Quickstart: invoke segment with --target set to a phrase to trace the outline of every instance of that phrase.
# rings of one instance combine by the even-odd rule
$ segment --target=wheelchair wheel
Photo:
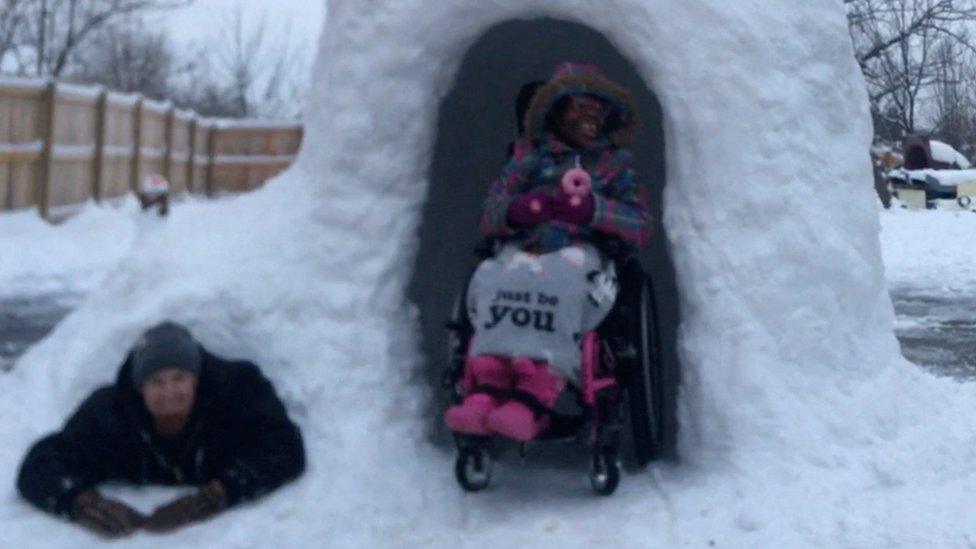
[[[595,494],[603,496],[608,496],[615,492],[619,484],[620,478],[620,467],[616,456],[616,452],[608,449],[594,451],[591,462],[591,466],[589,474],[589,478],[591,486]]]
[[[668,412],[663,376],[663,370],[659,353],[659,339],[653,289],[650,278],[642,277],[638,291],[636,307],[636,317],[632,317],[631,336],[637,354],[632,367],[628,369],[627,392],[635,455],[638,466],[643,466],[652,460],[660,457],[665,439],[665,425]]]
[[[462,448],[459,452],[455,465],[455,476],[460,486],[467,492],[475,492],[485,489],[490,483],[492,477],[493,463],[490,453],[487,448]]]

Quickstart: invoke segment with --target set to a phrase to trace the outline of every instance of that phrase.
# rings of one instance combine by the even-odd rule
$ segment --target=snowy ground
[[[976,380],[976,263],[974,253],[976,249],[976,214],[969,212],[945,212],[939,211],[909,212],[902,210],[893,210],[882,215],[882,243],[888,281],[897,315],[895,328],[906,358],[935,372],[966,380]]]
[[[445,529],[437,534],[410,528],[423,515],[406,508],[402,517],[370,516],[371,509],[361,510],[371,535],[393,535],[389,542],[396,547],[426,541],[435,546],[479,546],[467,534],[476,531],[478,540],[495,538],[515,546],[585,546],[600,543],[628,546],[716,546],[795,545],[800,540],[834,540],[841,546],[878,547],[926,545],[933,534],[925,525],[930,516],[910,510],[917,501],[929,501],[925,508],[959,513],[961,524],[973,516],[972,495],[950,478],[927,479],[921,486],[902,472],[899,456],[875,456],[871,478],[860,477],[852,463],[858,442],[850,439],[851,456],[831,448],[818,463],[764,463],[754,472],[719,457],[703,456],[684,466],[656,466],[644,475],[626,477],[619,492],[610,500],[591,497],[583,476],[585,457],[576,449],[535,447],[523,464],[512,451],[505,455],[496,474],[498,487],[484,494],[459,497],[450,478],[450,457],[433,448],[421,449],[418,459],[438,466],[428,472],[429,492],[404,496],[405,501],[422,502],[431,497],[456,499],[451,511],[438,511]],[[974,378],[973,319],[976,315],[976,272],[968,239],[976,230],[976,214],[896,211],[882,213],[882,244],[898,317],[897,328],[907,356],[930,370],[965,380]],[[138,235],[142,221],[130,204],[120,210],[88,208],[82,215],[58,227],[49,227],[25,214],[0,216],[0,258],[19,258],[0,265],[1,339],[20,338],[21,344],[35,338],[116,267]],[[178,534],[179,543],[204,544],[231,542],[244,548],[255,534],[246,528],[247,521],[259,518],[266,508],[280,525],[257,536],[258,542],[276,539],[285,546],[299,545],[307,537],[294,529],[298,517],[307,515],[303,505],[325,505],[324,517],[334,505],[320,503],[321,489],[306,482],[290,487],[263,504],[232,512],[211,524]],[[0,522],[18,528],[0,528],[0,545],[25,544],[24,532],[47,531],[54,522],[20,503],[11,489],[0,501]],[[139,490],[117,487],[109,491],[146,510],[175,493],[168,489]],[[798,520],[795,515],[770,513],[770,505],[794,505],[801,501],[815,509],[830,507],[829,520]],[[356,546],[371,537],[356,527],[351,534],[339,525],[320,525],[316,530],[333,536],[327,545]],[[938,546],[972,547],[976,540],[976,526],[967,531],[941,531]],[[56,546],[96,544],[96,539],[59,525],[51,539]],[[301,422],[311,440],[310,452],[329,452],[330,445],[307,419]],[[758,480],[765,469],[796,481],[776,491]],[[838,499],[831,483],[850,482],[861,496]],[[155,547],[164,539],[142,534],[133,540],[137,546]],[[406,479],[382,479],[391,485],[387,496],[413,485]],[[357,426],[330,427],[333,437],[355,437]],[[338,493],[351,482],[335,479]],[[843,423],[832,426],[843,439]]]
[[[100,285],[130,251],[140,231],[157,221],[140,213],[137,201],[131,196],[112,207],[100,207],[92,203],[85,205],[78,214],[56,225],[43,222],[33,210],[0,214],[0,370],[10,370],[15,358],[50,331],[54,324],[80,303],[89,292]],[[196,199],[187,197],[176,205],[200,202]]]
[[[937,374],[950,376],[963,381],[976,381],[976,323],[974,319],[976,308],[976,296],[972,293],[965,295],[944,295],[933,292],[928,288],[900,289],[891,291],[897,317],[895,329],[905,357],[914,363],[924,367]]]
[[[531,0],[432,2],[417,0],[337,1],[331,2],[315,68],[302,151],[294,165],[264,188],[223,203],[177,208],[166,224],[140,234],[132,251],[47,338],[32,346],[0,380],[0,486],[12,486],[17,464],[31,441],[56,426],[93,385],[105,381],[140,331],[165,317],[186,323],[205,344],[219,354],[251,359],[264,366],[306,436],[310,468],[301,480],[264,500],[164,538],[138,534],[131,546],[396,546],[831,547],[966,547],[976,544],[976,419],[976,385],[930,374],[899,356],[877,235],[880,227],[863,152],[871,137],[868,106],[840,2],[684,0],[598,2]],[[452,480],[452,452],[433,447],[427,438],[429,387],[420,380],[415,314],[402,298],[410,277],[438,122],[438,100],[450,88],[465,51],[490,26],[508,19],[543,15],[580,22],[604,33],[655,90],[664,114],[667,160],[664,225],[673,248],[683,316],[679,346],[686,365],[680,403],[682,461],[627,476],[613,498],[594,498],[584,485],[585,464],[551,448],[552,457],[532,455],[523,468],[510,454],[488,494],[463,495]],[[84,546],[98,543],[75,527],[31,510],[10,489],[0,503],[0,546]],[[911,281],[952,279],[952,288],[968,288],[966,266],[935,256],[936,272],[908,264],[894,271]],[[157,497],[160,491],[146,488],[124,497]]]
[[[44,337],[82,298],[81,294],[44,293],[40,294],[29,292],[23,295],[0,298],[0,371],[7,371],[12,368],[16,359],[32,344]]]
[[[129,250],[136,234],[136,217],[138,209],[135,199],[129,199],[118,208],[87,205],[77,215],[56,226],[46,223],[32,210],[0,214],[0,290],[0,299],[26,295],[86,293],[98,284]]]
[[[135,226],[138,207],[132,198],[117,208],[88,205],[79,214],[56,226],[43,222],[33,210],[0,215],[0,370],[7,370],[27,347],[41,338],[118,264],[131,247],[136,231]]]
[[[909,288],[926,287],[946,295],[960,295],[973,290],[976,285],[976,263],[973,259],[976,247],[973,237],[976,232],[976,213],[963,211],[955,212],[933,210],[916,212],[893,209],[882,214],[882,241],[887,280],[892,288]]]

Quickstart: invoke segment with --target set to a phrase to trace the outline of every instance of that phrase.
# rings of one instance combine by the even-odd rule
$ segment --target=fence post
[[[213,197],[215,190],[215,183],[214,179],[217,136],[217,129],[215,124],[209,124],[207,132],[208,152],[208,157],[206,169],[206,196]]]
[[[167,109],[164,116],[164,148],[163,165],[162,169],[164,178],[169,182],[171,181],[172,160],[173,148],[173,139],[175,116],[175,107],[171,104]]]
[[[187,191],[192,194],[195,191],[194,186],[194,177],[196,161],[196,145],[197,123],[197,117],[193,115],[188,125],[189,136],[188,137],[188,160],[186,168],[186,181]]]
[[[94,153],[92,171],[92,196],[96,202],[101,202],[104,192],[102,181],[105,142],[107,99],[108,92],[103,88],[99,94],[95,104],[95,136]]]
[[[141,163],[142,148],[141,144],[142,128],[142,119],[143,99],[141,94],[137,99],[133,108],[133,140],[132,155],[130,165],[130,188],[132,192],[139,192],[139,171]]]
[[[48,82],[43,93],[38,121],[39,138],[43,141],[36,172],[35,187],[36,199],[40,215],[45,219],[49,219],[50,201],[50,189],[53,154],[55,121],[55,111],[57,95],[57,84],[53,80]]]

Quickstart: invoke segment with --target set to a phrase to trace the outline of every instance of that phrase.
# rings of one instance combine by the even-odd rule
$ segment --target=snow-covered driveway
[[[976,214],[969,212],[950,212],[938,211],[908,212],[901,210],[882,212],[882,246],[886,267],[886,275],[897,315],[896,332],[906,358],[937,373],[967,380],[976,380],[976,237]]]

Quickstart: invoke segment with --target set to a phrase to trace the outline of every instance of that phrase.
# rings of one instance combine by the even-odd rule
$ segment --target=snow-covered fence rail
[[[290,164],[301,143],[302,127],[298,122],[239,121],[202,118],[193,112],[174,108],[171,103],[148,100],[138,95],[111,92],[99,87],[87,87],[36,79],[5,79],[0,79],[0,211],[36,207],[45,218],[64,214],[90,198],[100,201],[118,197],[136,189],[147,174],[160,174],[168,180],[173,193],[189,192],[211,195],[221,192],[244,192],[258,187]]]

